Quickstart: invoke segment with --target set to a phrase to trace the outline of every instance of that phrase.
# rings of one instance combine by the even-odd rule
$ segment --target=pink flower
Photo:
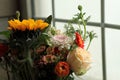
[[[64,45],[70,43],[70,38],[69,40],[68,36],[61,34],[53,36],[51,40],[54,45]]]

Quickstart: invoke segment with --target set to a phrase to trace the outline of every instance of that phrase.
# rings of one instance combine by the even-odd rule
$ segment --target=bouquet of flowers
[[[85,20],[84,17],[85,13],[82,12],[82,6],[78,6],[79,13],[75,15],[72,20],[65,25],[65,30],[66,31],[62,32],[55,27],[54,28],[51,24],[52,17],[51,15],[47,18],[44,20],[37,20],[31,19],[19,21],[19,14],[18,12],[17,19],[9,20],[8,22],[9,26],[7,31],[0,32],[1,35],[5,35],[7,38],[7,40],[0,40],[0,57],[1,61],[0,63],[3,68],[7,71],[8,79],[9,80],[12,78],[12,80],[74,80],[74,78],[73,73],[78,76],[85,74],[89,69],[90,67],[91,60],[91,56],[89,52],[87,51],[93,38],[96,37],[95,33],[92,31],[88,32],[86,29],[86,25],[89,18],[88,16]],[[73,23],[77,24],[79,28],[73,27]],[[89,40],[88,46],[84,44],[86,43],[84,42],[88,40]]]

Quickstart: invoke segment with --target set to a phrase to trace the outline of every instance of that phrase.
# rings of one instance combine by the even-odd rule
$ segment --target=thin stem
[[[83,39],[85,42],[86,36],[86,24],[83,18],[81,19],[84,27],[84,35]]]
[[[28,68],[31,79],[32,80],[34,80],[34,73],[32,73],[32,69],[30,65],[29,64],[28,62],[27,64]]]
[[[62,80],[62,77],[59,79]]]
[[[29,80],[29,75],[27,67],[27,63],[25,63],[24,68],[25,72],[26,80]]]
[[[10,80],[10,75],[9,74],[7,62],[6,61],[6,66],[7,74],[8,80]]]
[[[90,46],[91,42],[92,41],[89,41],[89,43],[86,49],[87,51]]]

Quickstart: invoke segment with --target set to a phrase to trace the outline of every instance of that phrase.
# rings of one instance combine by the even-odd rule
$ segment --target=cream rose
[[[76,75],[81,75],[85,73],[86,73],[86,72],[90,67],[91,60],[91,56],[90,53],[89,53],[85,50],[79,47],[76,48],[69,53],[67,57],[67,61],[69,64],[71,68],[74,72]]]

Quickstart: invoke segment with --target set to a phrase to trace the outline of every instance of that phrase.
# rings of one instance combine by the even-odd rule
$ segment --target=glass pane
[[[36,0],[34,1],[35,3],[35,17],[47,17],[52,14],[51,1],[52,0]]]
[[[83,80],[103,80],[102,77],[102,58],[101,43],[101,28],[91,26],[87,26],[87,30],[92,31],[94,31],[97,35],[98,37],[94,39],[92,43],[91,44],[90,49],[89,47],[89,51],[92,55],[93,63],[92,61],[91,69],[84,75],[79,78],[83,78]],[[56,25],[57,28],[62,30],[62,32],[64,28],[63,27],[65,23],[61,23],[57,22]],[[80,80],[78,77],[76,80]]]
[[[120,30],[108,29],[106,29],[106,53],[107,67],[107,79],[110,80],[120,80],[120,68],[119,70],[120,66],[120,37],[119,33],[120,35]]]
[[[91,17],[90,21],[96,22],[100,22],[100,12],[101,14],[100,9],[100,0],[91,0],[93,1],[89,0],[55,0],[55,14],[56,18],[69,19],[71,19],[73,16],[74,15],[77,13],[78,13],[78,8],[77,10],[78,5],[82,5],[83,7],[84,12],[86,12],[86,15],[90,16],[88,15],[92,16]]]
[[[7,30],[8,24],[8,18],[0,18],[0,31],[4,31]],[[0,39],[3,38],[5,38],[1,35],[0,34]]]
[[[120,19],[119,21],[120,18],[120,14],[119,16],[120,12],[120,8],[119,10],[120,4],[120,0],[105,0],[105,21],[106,23],[115,24],[119,24],[120,26]]]

